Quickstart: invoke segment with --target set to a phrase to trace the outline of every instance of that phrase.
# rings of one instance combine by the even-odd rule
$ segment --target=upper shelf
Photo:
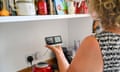
[[[6,16],[2,17],[1,15],[0,19],[0,23],[13,22],[19,22],[28,21],[41,20],[52,20],[59,19],[63,19],[67,18],[65,19],[72,18],[77,18],[84,17],[88,17],[91,15],[87,14],[78,14],[76,15],[46,15],[32,16]]]

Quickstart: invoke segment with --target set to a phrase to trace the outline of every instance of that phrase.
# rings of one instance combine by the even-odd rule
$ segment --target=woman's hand
[[[62,47],[60,45],[54,46],[50,45],[46,45],[46,47],[52,50],[55,54],[59,54],[63,53]]]

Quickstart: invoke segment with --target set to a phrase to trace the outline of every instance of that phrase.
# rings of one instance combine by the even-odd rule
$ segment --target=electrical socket
[[[33,53],[30,54],[27,54],[25,57],[25,61],[28,65],[29,64],[28,59],[27,61],[28,56],[32,56],[33,58],[33,62],[35,58]]]
[[[28,54],[26,55],[25,58],[26,63],[29,64],[28,60],[27,62],[27,57],[30,56],[34,57],[33,58],[33,62],[34,64],[37,60],[38,62],[41,57],[41,53],[38,51],[30,54]]]

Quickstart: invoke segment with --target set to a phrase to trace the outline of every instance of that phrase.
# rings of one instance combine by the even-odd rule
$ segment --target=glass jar
[[[35,6],[32,0],[20,0],[16,1],[17,15],[36,15]]]

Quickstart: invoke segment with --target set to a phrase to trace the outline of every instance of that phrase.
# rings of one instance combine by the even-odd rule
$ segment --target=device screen
[[[62,41],[61,36],[55,36],[54,39],[55,39],[55,43],[61,43]]]

